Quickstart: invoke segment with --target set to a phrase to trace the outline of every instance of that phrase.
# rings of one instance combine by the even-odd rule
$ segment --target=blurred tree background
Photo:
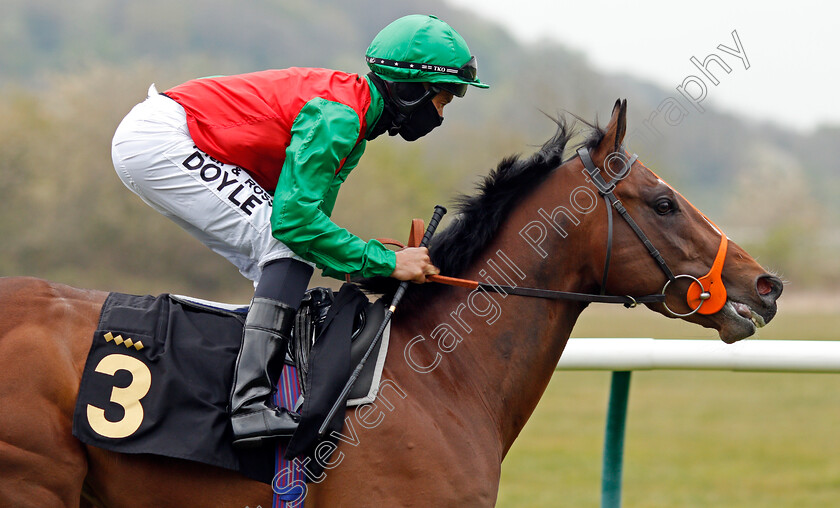
[[[145,205],[118,180],[111,165],[110,140],[119,121],[144,95],[153,81],[161,91],[195,77],[293,66],[319,66],[366,73],[363,55],[369,41],[387,22],[416,10],[409,1],[253,0],[249,2],[82,0],[76,2],[5,0],[0,27],[0,219],[0,275],[32,275],[79,286],[139,293],[177,292],[224,300],[246,300],[253,288],[233,267]],[[382,236],[405,238],[411,217],[426,218],[435,203],[448,204],[457,192],[470,192],[477,179],[510,153],[529,154],[553,134],[556,125],[545,116],[569,111],[589,120],[606,119],[617,96],[628,98],[630,148],[762,262],[791,282],[791,290],[820,290],[840,283],[839,176],[831,149],[840,143],[840,126],[827,126],[806,134],[707,110],[703,115],[694,111],[673,127],[659,121],[656,137],[636,131],[664,99],[677,93],[629,77],[596,72],[583,56],[556,44],[522,45],[497,26],[435,0],[429,0],[422,9],[449,22],[465,37],[479,62],[481,79],[492,84],[490,91],[473,90],[447,108],[446,127],[412,144],[394,138],[375,140],[341,192],[333,219],[363,238]]]

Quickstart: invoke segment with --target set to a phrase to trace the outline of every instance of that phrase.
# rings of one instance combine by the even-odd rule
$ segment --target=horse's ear
[[[626,118],[627,104],[626,100],[619,99],[615,103],[610,120],[606,128],[605,136],[599,144],[593,158],[599,166],[611,153],[615,153],[620,151],[626,131]]]

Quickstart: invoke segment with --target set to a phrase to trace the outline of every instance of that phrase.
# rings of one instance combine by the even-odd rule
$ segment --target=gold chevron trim
[[[106,332],[103,336],[107,343],[113,341],[117,345],[123,344],[127,348],[133,347],[139,351],[145,347],[141,341],[134,342],[132,338],[125,339],[120,335],[115,336],[110,332]]]

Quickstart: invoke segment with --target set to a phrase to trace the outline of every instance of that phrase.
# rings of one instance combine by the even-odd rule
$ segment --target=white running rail
[[[840,373],[840,341],[778,340],[746,340],[731,344],[726,344],[719,340],[699,340],[632,338],[570,338],[556,370],[595,370],[624,371],[666,369],[681,370],[718,370],[771,372]]]

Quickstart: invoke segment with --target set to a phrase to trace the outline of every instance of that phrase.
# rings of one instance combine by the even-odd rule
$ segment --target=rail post
[[[621,508],[622,475],[624,442],[631,375],[631,371],[613,371],[611,381],[611,387],[608,405],[603,456],[601,492],[601,508]]]

